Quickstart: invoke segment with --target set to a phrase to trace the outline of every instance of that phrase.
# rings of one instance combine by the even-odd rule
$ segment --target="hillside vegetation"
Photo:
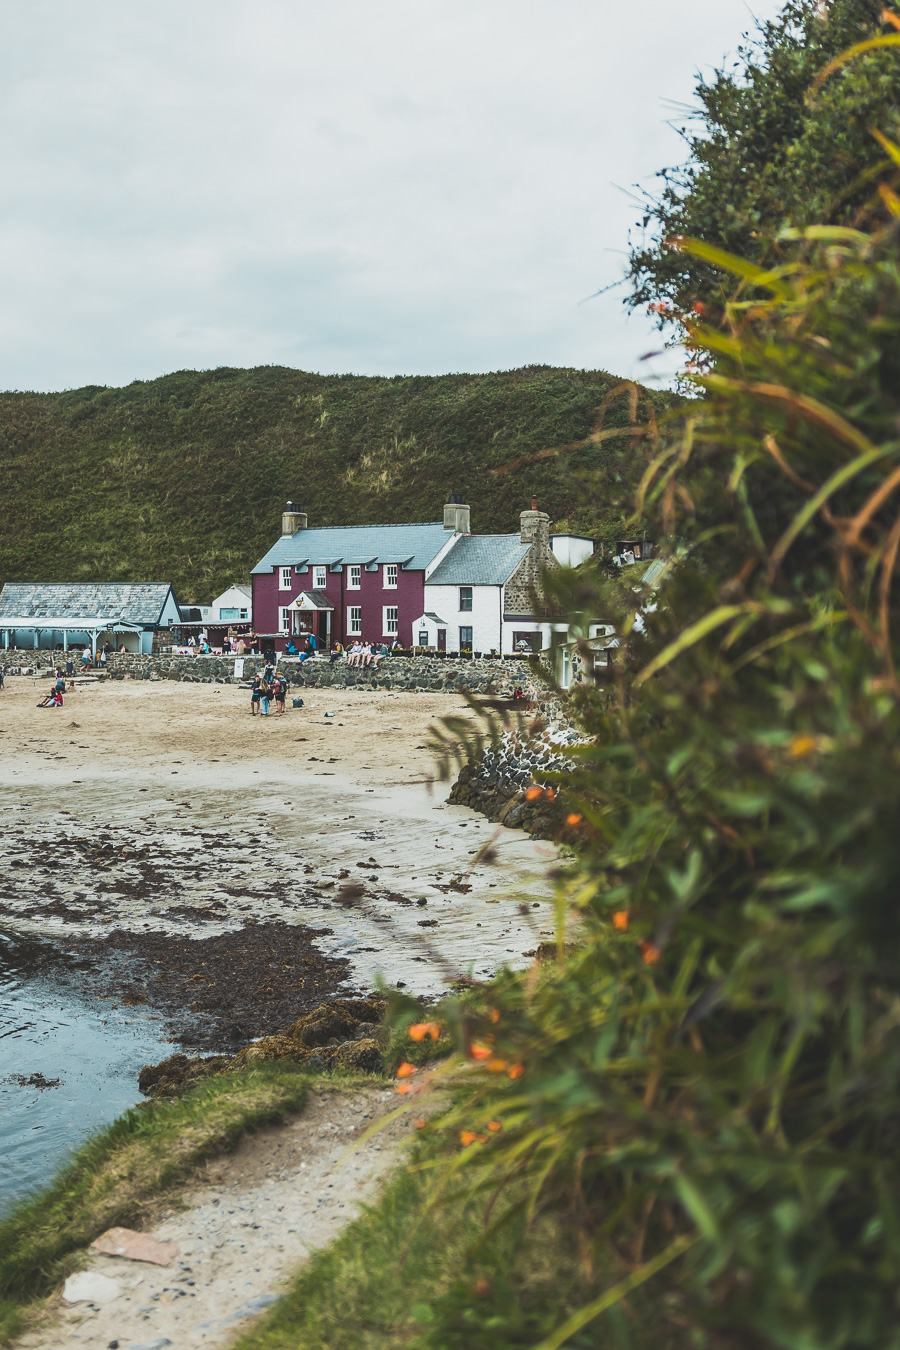
[[[448,492],[463,492],[471,504],[475,532],[511,531],[533,495],[557,523],[575,514],[579,480],[586,471],[606,470],[614,483],[621,441],[594,443],[493,478],[489,469],[549,446],[583,440],[591,434],[602,400],[619,382],[604,372],[535,367],[489,374],[383,378],[315,375],[277,366],[182,372],[120,388],[89,387],[55,394],[0,393],[0,460],[6,509],[0,549],[0,580],[169,580],[182,601],[209,598],[233,580],[242,579],[274,539],[285,499],[302,502],[312,526],[439,519]],[[612,504],[589,524],[613,537],[621,518]],[[605,426],[628,423],[627,400],[619,399],[606,411]],[[671,401],[667,394],[649,395],[657,406]]]

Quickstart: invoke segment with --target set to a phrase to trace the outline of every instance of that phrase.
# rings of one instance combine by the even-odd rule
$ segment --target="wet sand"
[[[503,963],[519,965],[552,928],[550,869],[556,860],[554,846],[489,824],[463,807],[449,806],[426,743],[429,726],[443,716],[467,711],[459,696],[304,689],[305,706],[282,717],[250,718],[248,693],[235,687],[130,680],[81,686],[58,711],[35,707],[49,682],[11,676],[0,696],[0,923],[12,929],[134,954],[133,999],[148,998],[147,972],[166,969],[159,952],[162,935],[178,935],[186,951],[198,948],[193,980],[203,991],[202,945],[255,925],[254,944],[267,926],[273,939],[246,978],[277,993],[264,1027],[237,1028],[239,1037],[284,1025],[283,1009],[294,1001],[299,1013],[318,992],[370,988],[377,976],[416,993],[437,995],[459,974],[489,975]],[[304,927],[310,968],[273,969],[271,953],[284,924]],[[227,1036],[230,1014],[213,979],[196,1009],[217,1032],[200,1037],[205,1046]],[[361,883],[364,893],[351,906],[340,901],[348,882]],[[494,861],[472,860],[492,840]],[[116,976],[125,999],[129,979]],[[173,1000],[159,987],[153,998]],[[184,988],[176,995],[184,1013]]]

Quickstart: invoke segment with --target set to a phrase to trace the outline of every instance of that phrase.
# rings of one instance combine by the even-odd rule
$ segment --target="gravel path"
[[[309,1254],[327,1245],[377,1193],[381,1182],[399,1160],[412,1129],[408,1117],[390,1123],[363,1144],[356,1143],[372,1122],[398,1104],[393,1092],[383,1088],[323,1087],[312,1094],[305,1112],[293,1122],[259,1132],[245,1140],[233,1154],[209,1162],[195,1185],[188,1185],[183,1198],[188,1209],[166,1215],[149,1230],[156,1239],[177,1242],[180,1251],[167,1268],[91,1253],[83,1269],[115,1281],[116,1293],[109,1301],[66,1305],[60,1295],[48,1301],[47,1322],[16,1342],[22,1350],[52,1350],[79,1345],[100,1349],[115,1341],[122,1350],[160,1350],[169,1344],[180,1350],[227,1345],[286,1290],[290,1278]]]

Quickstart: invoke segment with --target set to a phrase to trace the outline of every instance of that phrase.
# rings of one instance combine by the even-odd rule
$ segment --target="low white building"
[[[184,607],[185,613],[189,612],[196,617],[192,621],[216,625],[234,623],[252,623],[252,590],[251,585],[234,583],[207,605],[192,605]]]

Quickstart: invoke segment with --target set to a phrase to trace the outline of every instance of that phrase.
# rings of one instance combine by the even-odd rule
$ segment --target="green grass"
[[[0,1345],[22,1330],[28,1305],[48,1294],[78,1263],[78,1253],[109,1226],[139,1224],[159,1196],[190,1173],[204,1159],[232,1149],[246,1131],[281,1120],[304,1107],[311,1079],[292,1066],[273,1062],[253,1070],[209,1080],[178,1101],[154,1101],[128,1111],[105,1130],[87,1141],[46,1190],[18,1205],[0,1224]]]
[[[277,366],[247,370],[183,371],[123,388],[88,387],[58,394],[0,393],[0,471],[4,484],[4,527],[0,541],[0,581],[122,580],[171,581],[181,602],[209,599],[233,580],[242,580],[278,535],[285,500],[301,501],[313,526],[441,519],[442,505],[451,491],[464,493],[472,506],[472,528],[479,533],[517,530],[519,513],[535,495],[554,520],[615,538],[622,512],[603,494],[604,509],[587,523],[578,513],[580,472],[606,468],[615,480],[622,441],[613,439],[492,478],[490,469],[543,448],[584,440],[594,427],[598,406],[618,381],[604,372],[538,367],[490,374],[387,378],[315,375]],[[607,410],[605,425],[614,427],[630,421],[624,397]],[[648,394],[658,410],[674,403],[671,394]]]

